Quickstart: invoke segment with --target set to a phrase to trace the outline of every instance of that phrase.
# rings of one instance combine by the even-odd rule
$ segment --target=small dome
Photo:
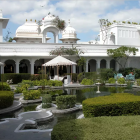
[[[56,19],[55,15],[51,15],[50,12],[44,19],[43,17],[43,21],[54,21],[52,20]]]
[[[70,21],[69,19],[68,26],[63,30],[62,34],[62,38],[77,38],[76,30],[70,25]]]
[[[70,25],[70,21],[69,20],[68,25],[63,31],[62,34],[71,33],[72,33],[76,34],[76,30]]]
[[[21,26],[17,28],[16,33],[16,34],[19,33],[27,32],[30,33],[38,33],[37,27],[38,29],[38,24],[35,22],[30,22],[32,21],[28,22],[24,22],[26,23]]]

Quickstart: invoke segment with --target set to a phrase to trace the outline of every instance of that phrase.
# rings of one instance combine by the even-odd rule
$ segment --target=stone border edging
[[[25,97],[21,97],[19,100],[22,104],[26,104],[35,103],[42,102],[42,96],[40,99],[30,100],[26,100],[22,99]]]
[[[23,123],[18,126],[15,130],[14,132],[18,133],[21,132],[50,132],[54,129],[48,129],[44,130],[34,129],[23,130],[26,125],[36,125],[36,122],[46,121],[52,119],[53,119],[54,116],[53,115],[50,111],[45,112],[49,114],[49,116],[45,116],[45,117],[33,120],[30,119],[24,120],[31,123]],[[19,118],[22,118],[21,115],[32,112],[33,114],[33,112],[37,113],[35,112],[40,112],[43,110],[38,110],[40,111],[33,111],[21,113],[19,116]]]
[[[22,103],[18,101],[14,101],[16,100],[13,101],[18,103],[18,105],[11,107],[10,107],[3,109],[0,110],[0,114],[3,114],[11,112],[21,108],[22,107]]]
[[[52,103],[52,107],[56,107],[55,108],[51,110],[51,108],[46,108],[49,109],[50,109],[51,112],[55,114],[64,114],[76,111],[82,109],[82,105],[75,105],[75,107],[67,109],[65,109],[61,110],[57,109],[57,105],[53,104]],[[41,104],[37,106],[36,109],[37,110],[41,110],[42,108],[42,104]]]

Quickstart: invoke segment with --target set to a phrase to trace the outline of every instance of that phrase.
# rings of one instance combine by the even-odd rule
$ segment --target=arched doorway
[[[19,73],[30,73],[31,70],[30,61],[26,59],[24,59],[20,61],[19,68]]]
[[[40,60],[36,60],[34,66],[34,74],[38,74],[41,73],[41,67],[43,63],[44,65],[44,59],[38,59]]]
[[[46,43],[46,36],[48,32],[52,33],[54,37],[54,42],[52,43],[58,43],[58,36],[59,30],[55,27],[52,26],[45,28],[42,33],[43,35],[42,43]]]
[[[116,64],[114,59],[113,58],[110,62],[110,68],[111,68],[115,71],[116,68],[115,65]]]
[[[96,67],[97,69],[96,64],[96,60],[92,59],[90,60],[89,61],[89,65],[90,67],[89,72],[93,72],[96,71]]]
[[[111,35],[110,38],[110,43],[111,45],[115,45],[115,35]]]
[[[102,59],[100,62],[100,67],[101,69],[106,68],[106,60]]]
[[[15,67],[16,69],[15,62],[14,60],[7,60],[3,63],[5,63],[4,68],[4,73],[15,73]]]

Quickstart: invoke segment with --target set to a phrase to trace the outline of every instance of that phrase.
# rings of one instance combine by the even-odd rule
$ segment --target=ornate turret
[[[0,42],[3,42],[3,34],[2,30],[5,29],[9,20],[10,19],[4,18],[3,19],[2,10],[0,8]]]
[[[59,39],[64,43],[73,43],[71,44],[76,43],[78,42],[76,41],[80,39],[77,38],[76,30],[70,25],[70,19],[68,22],[68,26],[63,30],[62,35],[62,39]]]

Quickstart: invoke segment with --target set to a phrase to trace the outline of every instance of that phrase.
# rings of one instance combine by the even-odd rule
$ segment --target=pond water
[[[78,103],[82,103],[82,101],[88,98],[92,98],[100,96],[106,96],[111,94],[112,93],[131,93],[135,95],[140,95],[140,89],[136,88],[126,87],[110,87],[100,86],[100,89],[101,93],[96,93],[97,89],[97,87],[88,88],[72,89],[68,89],[58,90],[48,91],[48,90],[43,93],[51,93],[53,96],[53,100],[55,100],[55,98],[57,95],[66,94],[72,95],[76,95],[76,102]],[[82,111],[76,111],[76,112],[68,114],[64,114],[60,115],[56,114],[55,113],[54,118],[53,120],[37,124],[37,129],[48,129],[53,128],[53,126],[60,122],[72,119],[76,119],[81,113],[82,115]],[[0,119],[5,118],[14,118],[18,116],[18,114],[23,113],[21,112],[35,111],[35,108],[40,104],[28,104],[30,105],[25,105],[20,109],[16,111],[8,113],[9,114],[0,115]],[[28,129],[27,127],[26,129]]]

